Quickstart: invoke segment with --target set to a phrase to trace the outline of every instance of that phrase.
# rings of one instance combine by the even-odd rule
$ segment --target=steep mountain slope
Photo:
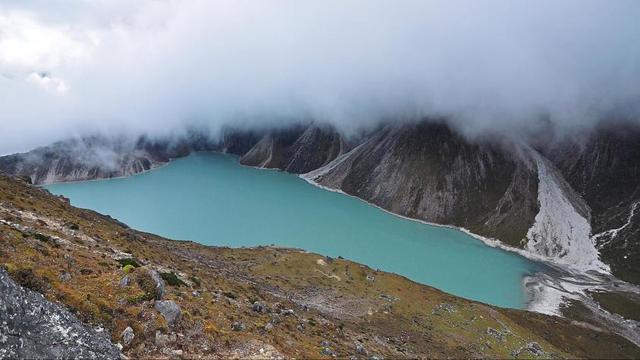
[[[523,311],[502,309],[458,298],[394,275],[371,269],[344,259],[333,259],[296,250],[263,247],[252,249],[213,248],[188,242],[173,241],[133,230],[121,223],[92,211],[74,208],[63,198],[55,197],[43,190],[0,175],[0,263],[16,283],[41,293],[49,300],[63,305],[88,324],[104,328],[114,342],[122,344],[125,355],[136,358],[180,357],[265,358],[287,357],[306,358],[358,357],[419,358],[519,357],[574,358],[638,358],[640,349],[628,341],[594,325]],[[12,321],[21,323],[21,313],[15,313]],[[8,335],[0,325],[0,342]],[[18,301],[28,292],[17,291]],[[48,343],[44,341],[32,345],[46,347]],[[1,292],[0,304],[7,300]]]
[[[601,261],[599,253],[591,236],[591,208],[564,178],[562,173],[549,160],[528,145],[502,138],[488,137],[471,140],[462,136],[445,123],[436,121],[388,125],[372,132],[349,147],[342,146],[340,151],[328,151],[328,144],[347,143],[331,130],[312,127],[305,131],[299,130],[267,135],[240,160],[244,164],[261,167],[276,168],[295,173],[304,173],[303,177],[317,184],[356,196],[394,213],[429,222],[459,226],[486,237],[498,239],[504,243],[583,271],[592,270],[608,273],[610,267]],[[297,158],[310,159],[303,167],[293,167]]]
[[[46,184],[55,182],[117,177],[130,175],[156,167],[165,162],[166,158],[163,154],[157,151],[157,147],[149,146],[143,142],[133,142],[123,139],[112,140],[97,136],[80,139],[73,139],[56,143],[50,146],[37,149],[25,154],[16,154],[0,158],[0,167],[5,173],[16,174],[29,178],[31,182],[38,184]]]
[[[337,161],[310,174],[306,177],[326,187],[338,189],[366,200],[395,213],[435,223],[457,225],[486,236],[498,238],[514,246],[520,246],[537,213],[537,177],[535,164],[513,144],[487,141],[470,142],[450,129],[446,124],[423,122],[422,123],[397,126],[388,126],[376,132],[348,154]]]
[[[613,273],[620,278],[636,283],[640,283],[640,127],[626,124],[614,126],[604,126],[588,134],[578,134],[572,138],[552,143],[543,148],[543,152],[555,165],[569,184],[588,203],[592,210],[593,238],[605,262],[611,265]]]
[[[295,127],[291,129],[272,131],[268,132],[258,143],[241,158],[240,162],[245,165],[267,168],[276,168],[297,174],[309,172],[327,164],[347,149],[348,145],[343,139],[333,128],[311,125],[307,127]]]
[[[195,151],[220,151],[233,154],[242,155],[254,146],[259,138],[255,132],[226,129],[219,138],[213,139],[203,132],[193,131],[175,138],[162,138],[154,139],[144,136],[136,138],[95,136],[71,139],[59,142],[24,153],[0,157],[0,171],[6,174],[21,176],[33,183],[41,185],[58,182],[90,180],[128,176],[152,169],[167,163],[170,159],[185,156]]]

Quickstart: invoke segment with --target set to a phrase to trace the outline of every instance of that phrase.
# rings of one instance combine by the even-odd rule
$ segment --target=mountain
[[[65,198],[54,196],[21,180],[0,175],[0,289],[0,356],[9,358],[94,356],[98,358],[114,358],[119,350],[128,358],[188,358],[203,357],[226,358],[344,358],[351,357],[420,358],[469,357],[640,358],[640,347],[596,325],[524,311],[499,308],[455,297],[396,275],[378,271],[344,259],[334,259],[298,250],[268,247],[234,249],[209,247],[189,242],[169,240],[135,230],[111,218],[89,210],[74,208]]]
[[[80,181],[129,176],[161,166],[174,158],[185,156],[195,151],[219,151],[234,154],[243,154],[253,147],[258,140],[256,135],[249,131],[226,130],[214,142],[204,133],[191,130],[186,134],[175,137],[153,138],[143,136],[133,139],[123,136],[108,137],[100,135],[69,139],[25,153],[9,155],[0,157],[0,171],[9,174],[20,175],[34,184],[43,185],[57,182]]]
[[[423,221],[460,227],[487,238],[496,239],[506,246],[517,248],[582,272],[612,273],[619,278],[640,284],[640,198],[638,176],[640,169],[640,129],[631,125],[621,125],[534,145],[524,141],[491,134],[471,139],[462,135],[442,120],[428,119],[423,121],[394,123],[374,129],[357,138],[346,138],[329,126],[317,124],[302,124],[286,128],[257,130],[252,132],[229,129],[219,138],[211,138],[197,132],[174,139],[150,139],[143,137],[127,145],[91,138],[60,143],[24,154],[0,157],[0,172],[27,177],[37,184],[118,176],[144,171],[165,163],[171,158],[202,150],[230,152],[241,156],[240,161],[243,165],[279,169],[301,175],[308,181],[358,197],[394,213]]]
[[[269,131],[247,152],[240,158],[240,163],[245,165],[266,168],[277,168],[291,173],[300,174],[314,170],[329,163],[348,148],[347,144],[337,131],[329,127],[322,127],[311,124],[307,127],[297,126],[293,128]]]
[[[525,143],[494,136],[488,136],[472,139],[464,137],[444,122],[431,120],[419,122],[388,125],[374,131],[355,142],[335,139],[333,132],[325,132],[324,136],[309,136],[308,131],[320,131],[316,128],[286,134],[268,133],[240,160],[243,164],[262,167],[276,168],[295,173],[304,173],[303,177],[312,182],[353,195],[394,213],[428,222],[462,227],[485,237],[496,239],[509,246],[518,248],[580,270],[610,271],[608,265],[602,262],[591,236],[591,209],[584,199],[568,184],[560,170],[541,153]],[[305,152],[315,154],[323,161],[305,161],[306,167],[292,169],[293,159],[308,156]],[[340,147],[339,156],[335,156],[339,143],[351,145]],[[272,154],[285,154],[274,161]]]

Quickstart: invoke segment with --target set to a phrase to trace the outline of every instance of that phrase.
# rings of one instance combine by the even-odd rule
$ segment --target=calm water
[[[487,246],[462,232],[453,229],[426,225],[396,217],[354,198],[320,189],[295,176],[283,172],[262,170],[240,166],[235,158],[221,154],[199,153],[172,162],[161,169],[123,179],[51,185],[47,187],[51,192],[69,197],[73,205],[111,215],[137,229],[176,239],[192,240],[203,244],[239,247],[273,244],[299,248],[335,257],[340,256],[380,269],[400,274],[414,280],[460,296],[505,307],[522,308],[526,300],[521,278],[525,275],[540,270],[542,266],[517,255]]]

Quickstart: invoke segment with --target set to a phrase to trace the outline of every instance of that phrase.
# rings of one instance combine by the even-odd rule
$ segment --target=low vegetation
[[[65,304],[84,322],[107,329],[113,342],[122,344],[124,355],[136,358],[216,357],[257,358],[285,357],[306,358],[365,358],[468,357],[565,358],[585,357],[602,358],[639,358],[640,349],[621,337],[590,325],[524,311],[503,309],[456,297],[392,274],[377,271],[345,259],[331,259],[297,250],[268,247],[237,249],[208,247],[194,243],[174,241],[133,230],[110,218],[91,211],[74,208],[65,201],[24,183],[0,176],[0,262],[18,283],[42,293],[48,300]],[[49,240],[43,242],[32,234],[41,234]],[[74,229],[64,224],[77,224]]]

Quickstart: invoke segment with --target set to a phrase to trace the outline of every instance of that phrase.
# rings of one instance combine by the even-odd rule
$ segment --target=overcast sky
[[[521,131],[545,116],[561,127],[588,126],[608,112],[621,109],[637,118],[640,95],[640,0],[461,1],[397,0],[330,0],[316,1],[280,0],[0,0],[0,153],[24,150],[70,135],[98,130],[161,133],[172,132],[186,124],[208,124],[214,129],[223,124],[258,124],[311,119],[330,122],[347,132],[383,119],[387,121],[430,115],[444,115],[471,132],[500,128]]]

